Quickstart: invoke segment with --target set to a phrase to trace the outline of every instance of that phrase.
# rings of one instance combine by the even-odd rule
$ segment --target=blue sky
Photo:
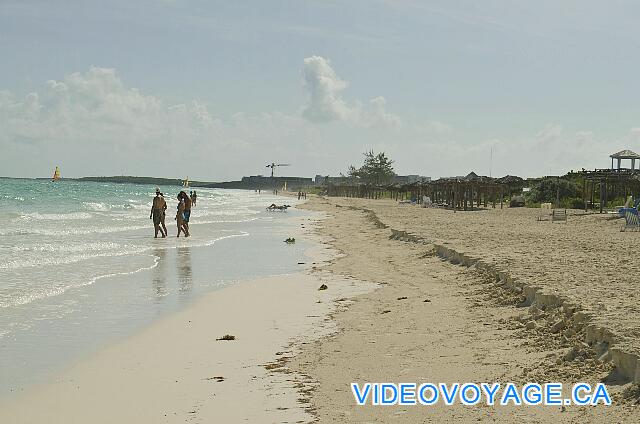
[[[221,180],[265,172],[264,165],[272,161],[293,163],[287,172],[295,175],[336,174],[361,161],[361,153],[370,148],[387,151],[396,161],[396,172],[440,176],[490,172],[490,150],[495,150],[491,174],[536,175],[609,165],[608,154],[624,148],[640,151],[640,112],[637,77],[640,72],[640,3],[629,1],[373,1],[214,1],[154,0],[109,2],[1,0],[0,11],[0,122],[1,174],[13,176],[47,176],[54,165],[61,165],[64,176],[128,174],[180,177],[188,174],[192,179]]]

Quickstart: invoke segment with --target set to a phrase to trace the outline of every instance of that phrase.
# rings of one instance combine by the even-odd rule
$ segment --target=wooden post
[[[456,201],[457,201],[456,197],[457,187],[457,183],[454,183],[453,190],[453,202],[452,202],[454,214],[456,211],[456,206],[457,208]]]
[[[583,200],[585,211],[586,213],[587,211],[587,182],[586,177],[583,177]]]
[[[603,196],[604,192],[603,187],[603,181],[601,178],[600,183],[600,194],[599,192],[600,200],[600,206],[599,211],[602,215],[603,209]]]

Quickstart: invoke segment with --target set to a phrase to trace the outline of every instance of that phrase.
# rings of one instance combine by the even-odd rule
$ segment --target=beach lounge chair
[[[625,224],[622,226],[621,231],[631,230],[632,231],[636,231],[640,230],[640,220],[638,214],[638,210],[634,208],[624,208],[623,213],[624,211]]]
[[[552,222],[561,221],[567,222],[567,214],[566,209],[553,209],[552,212],[551,216],[551,220]]]
[[[538,221],[548,221],[551,217],[551,208],[552,204],[550,203],[541,203],[540,212],[539,216],[538,217]]]
[[[629,196],[627,200],[623,206],[619,206],[615,208],[618,210],[619,217],[624,217],[624,211],[629,208],[632,201],[633,201],[633,197],[631,196]],[[637,205],[633,205],[635,206],[633,207],[637,209]]]

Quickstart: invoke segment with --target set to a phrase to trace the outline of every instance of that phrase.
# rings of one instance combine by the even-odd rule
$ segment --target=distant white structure
[[[337,176],[339,177],[316,175],[314,180],[316,185],[335,184],[347,184],[352,183],[356,180],[354,178],[346,176]],[[391,178],[391,182],[395,184],[410,184],[422,182],[427,182],[431,181],[431,177],[416,175],[407,175],[405,176],[395,175]]]
[[[407,175],[408,183],[410,184],[420,182],[427,182],[431,181],[431,177],[416,175]]]

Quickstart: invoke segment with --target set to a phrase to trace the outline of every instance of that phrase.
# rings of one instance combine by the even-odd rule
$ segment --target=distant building
[[[352,177],[344,176],[339,176],[335,177],[329,176],[316,175],[314,181],[316,185],[337,184],[344,184],[355,181]]]
[[[339,184],[347,184],[357,182],[354,178],[346,176],[340,176],[336,177],[328,176],[316,175],[314,180],[316,185]],[[431,177],[422,176],[418,175],[408,175],[404,176],[394,175],[391,180],[391,184],[396,184],[400,185],[431,181]]]
[[[273,177],[259,175],[255,176],[243,177],[241,181],[242,184],[250,188],[277,188],[282,187],[286,184],[288,189],[293,189],[307,187],[313,185],[313,181],[311,178],[299,177]]]
[[[431,177],[416,175],[408,175],[407,177],[410,184],[418,182],[427,182],[431,181]]]
[[[286,185],[287,189],[295,191],[301,189],[305,189],[313,186],[314,182],[312,178],[298,177],[274,177],[259,175],[242,177],[241,181],[232,181],[206,184],[202,185],[203,187],[236,189],[247,189],[251,190],[264,189],[280,189]]]

